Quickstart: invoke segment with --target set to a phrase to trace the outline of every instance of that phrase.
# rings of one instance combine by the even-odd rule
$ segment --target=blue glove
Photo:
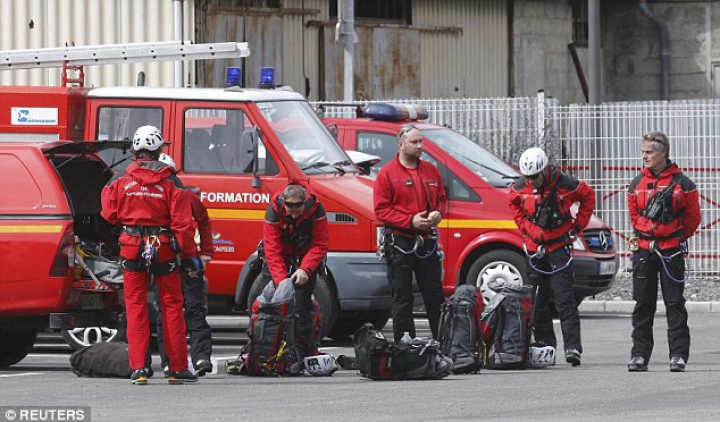
[[[202,265],[200,260],[197,256],[189,259],[183,259],[181,262],[184,269],[188,272],[197,272],[201,270],[202,269]]]

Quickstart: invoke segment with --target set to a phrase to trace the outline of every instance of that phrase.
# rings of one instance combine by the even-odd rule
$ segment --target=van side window
[[[381,157],[381,161],[373,167],[378,170],[385,164],[393,159],[398,151],[397,140],[395,136],[383,133],[373,132],[362,132],[358,131],[356,135],[356,151],[374,155]]]
[[[452,200],[470,202],[481,202],[479,195],[460,179],[454,172],[450,170],[443,164],[426,152],[420,158],[429,162],[436,166],[441,174],[447,197],[448,200]]]
[[[163,112],[162,108],[140,107],[103,106],[98,109],[98,126],[96,130],[97,140],[118,141],[131,141],[137,128],[146,125],[151,125],[163,130]],[[126,167],[132,162],[132,157],[129,156],[130,153],[115,149],[109,149],[99,152],[99,154],[107,164],[117,172],[124,172]]]
[[[190,108],[185,110],[184,117],[183,144],[183,170],[188,173],[233,174],[252,174],[253,152],[252,136],[253,124],[243,111],[235,109]],[[260,139],[258,147],[258,174],[273,175],[278,173],[278,167]]]

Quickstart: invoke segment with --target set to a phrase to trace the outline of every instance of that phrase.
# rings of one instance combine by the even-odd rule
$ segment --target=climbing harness
[[[673,259],[677,256],[682,255],[688,256],[688,249],[686,241],[681,242],[678,251],[670,255],[664,255],[660,249],[660,248],[655,245],[655,241],[654,240],[650,242],[650,252],[657,254],[660,258],[662,265],[664,271],[669,278],[675,282],[679,283],[683,283],[686,281],[686,277],[679,279],[675,278],[671,273],[667,265]],[[683,262],[687,268],[687,258]],[[686,274],[690,270],[686,268]]]
[[[526,255],[528,259],[528,263],[533,270],[545,275],[552,275],[564,270],[569,267],[573,260],[572,249],[572,245],[570,244],[564,246],[568,252],[569,257],[567,262],[562,266],[560,268],[556,268],[550,271],[545,271],[539,268],[534,264],[533,260],[540,260],[544,258],[545,254],[545,250],[544,245],[539,245],[537,251],[531,255],[528,251],[525,241],[523,241],[523,247]],[[555,267],[553,263],[549,263],[551,267]]]

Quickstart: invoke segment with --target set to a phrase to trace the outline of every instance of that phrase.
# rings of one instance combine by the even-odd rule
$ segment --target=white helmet
[[[527,364],[530,368],[541,369],[551,365],[555,363],[555,357],[556,349],[552,346],[536,347],[538,346],[532,346],[529,348]]]
[[[176,170],[176,165],[173,159],[169,155],[165,153],[161,153],[158,159],[161,162],[172,168],[174,170]]]
[[[535,147],[527,150],[520,156],[519,165],[520,171],[522,175],[527,176],[536,175],[545,169],[548,163],[548,158],[544,151],[540,148]]]
[[[163,145],[163,139],[158,129],[155,126],[147,125],[137,129],[134,135],[133,142],[133,147],[134,151],[146,150],[149,151],[156,151]]]
[[[331,355],[324,354],[324,355],[311,356],[303,359],[304,368],[312,375],[317,376],[331,376],[338,368],[335,358]]]

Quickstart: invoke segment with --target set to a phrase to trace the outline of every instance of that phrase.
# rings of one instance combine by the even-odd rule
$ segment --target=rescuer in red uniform
[[[318,345],[311,344],[313,324],[312,317],[312,297],[319,273],[325,273],[324,262],[328,250],[329,238],[328,222],[325,209],[314,194],[305,187],[298,184],[289,184],[275,194],[266,212],[263,233],[263,240],[259,253],[264,262],[262,273],[265,280],[278,284],[289,277],[293,279],[295,290],[295,304],[298,311],[297,362],[302,362],[303,358],[313,355]]]
[[[199,271],[201,267],[200,261],[196,256],[191,208],[187,194],[167,178],[173,174],[172,169],[157,161],[163,145],[163,139],[156,127],[144,126],[137,129],[133,139],[134,162],[129,165],[125,174],[112,181],[102,192],[102,216],[111,223],[120,227],[122,231],[119,240],[121,246],[120,255],[123,268],[130,364],[133,371],[131,378],[133,384],[146,384],[151,370],[146,367],[145,359],[149,344],[150,332],[147,305],[148,278],[152,274],[158,287],[163,311],[162,317],[165,346],[169,357],[170,373],[168,380],[170,384],[197,381],[197,376],[187,369],[187,351],[181,280],[177,255],[181,255],[182,265],[190,271]]]
[[[641,150],[644,167],[639,175],[635,177],[628,188],[627,199],[634,235],[629,241],[629,247],[633,254],[633,296],[636,303],[632,317],[633,330],[632,335],[633,344],[628,371],[633,372],[647,371],[654,344],[653,325],[658,293],[658,276],[666,311],[670,364],[670,372],[684,372],[689,355],[690,341],[687,311],[684,298],[685,262],[688,251],[687,240],[694,235],[701,221],[699,196],[695,183],[682,173],[678,166],[669,159],[670,146],[668,137],[663,132],[652,132],[642,137]]]
[[[534,322],[535,344],[556,347],[556,339],[549,307],[549,300],[553,292],[555,306],[560,318],[565,351],[566,362],[576,366],[581,364],[582,345],[579,314],[572,287],[573,281],[571,246],[575,236],[579,236],[588,224],[595,206],[595,195],[593,189],[583,182],[563,174],[559,169],[549,164],[547,155],[541,148],[530,148],[520,156],[519,170],[525,177],[518,179],[509,191],[510,208],[514,215],[515,221],[523,235],[528,261],[528,277],[531,284],[536,287]],[[578,212],[573,219],[570,209],[574,202],[579,202]]]
[[[439,321],[444,295],[442,288],[442,264],[436,228],[445,209],[446,196],[440,173],[434,165],[419,158],[423,152],[423,136],[415,126],[408,125],[401,128],[397,136],[399,151],[395,158],[380,169],[374,188],[374,200],[376,217],[385,225],[384,248],[387,265],[387,275],[392,291],[392,312],[394,341],[398,344],[406,331],[413,339],[416,335],[413,317],[413,297],[412,280],[414,274],[423,298],[433,338],[438,339]]]

